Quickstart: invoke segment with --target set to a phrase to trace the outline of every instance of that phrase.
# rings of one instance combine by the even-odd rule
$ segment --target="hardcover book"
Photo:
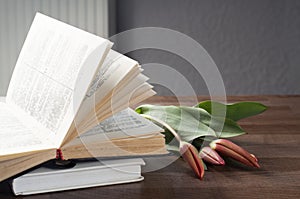
[[[14,179],[12,182],[12,189],[15,195],[26,195],[35,194],[58,191],[62,191],[83,188],[116,184],[129,183],[141,181],[144,179],[141,173],[141,166],[145,164],[142,158],[136,158],[134,159],[124,159],[110,160],[77,162],[73,168],[63,169],[58,169],[52,168],[47,164],[26,174]]]

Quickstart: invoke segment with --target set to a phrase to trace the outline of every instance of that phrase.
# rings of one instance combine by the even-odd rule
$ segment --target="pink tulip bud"
[[[224,139],[218,139],[216,140],[215,140],[210,143],[210,147],[218,152],[222,155],[227,156],[236,160],[246,165],[255,167],[259,168],[261,166],[259,166],[257,158],[252,154],[251,154],[239,146],[228,140]]]
[[[204,175],[204,164],[201,159],[202,158],[199,158],[197,149],[191,144],[183,141],[181,141],[180,144],[180,153],[183,158],[190,166],[193,170],[196,175],[202,180]]]
[[[254,159],[257,163],[258,161],[258,160],[254,154],[250,154]]]
[[[201,158],[205,161],[212,164],[219,165],[225,165],[225,162],[219,155],[216,151],[209,147],[203,147],[200,152],[199,154],[200,158]]]

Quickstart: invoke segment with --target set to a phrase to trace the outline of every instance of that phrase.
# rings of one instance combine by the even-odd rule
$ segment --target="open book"
[[[58,148],[60,158],[83,158],[99,156],[120,156],[161,154],[166,153],[164,145],[164,137],[160,134],[161,129],[146,121],[131,110],[126,108],[147,98],[155,94],[151,86],[146,82],[148,78],[141,74],[142,69],[137,62],[110,49],[112,45],[109,41],[66,24],[41,14],[37,13],[35,17],[17,61],[5,101],[0,103],[0,138],[1,142],[0,149],[0,181],[46,161],[57,157]],[[125,109],[125,112],[117,113]],[[141,128],[136,124],[142,124]]]

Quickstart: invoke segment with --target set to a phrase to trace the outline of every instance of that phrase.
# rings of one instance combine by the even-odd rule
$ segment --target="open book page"
[[[162,132],[163,130],[159,127],[151,122],[149,120],[145,119],[133,110],[129,108],[126,109],[120,112],[105,120],[98,125],[92,129],[85,133],[80,136],[82,138],[90,136],[97,134],[104,135],[111,139],[126,137],[135,137],[144,136],[155,133]]]
[[[152,136],[159,133],[164,130],[141,116],[130,108],[124,110],[101,122],[90,130],[81,135],[71,142],[66,144],[67,147],[73,144],[81,142],[83,143],[96,142],[100,142],[123,138],[134,137],[143,137]]]
[[[104,99],[97,103],[93,111],[88,114],[88,117],[79,124],[77,123],[76,129],[79,135],[85,132],[90,129],[96,125],[100,122],[114,114],[118,113],[120,111],[129,107],[131,96],[138,85],[135,85],[135,87],[130,86],[131,82],[136,82],[140,75],[141,71],[140,67],[135,66],[118,84],[115,88],[110,88],[112,89],[104,98]],[[127,90],[129,85],[132,90]],[[127,92],[125,95],[123,91]]]
[[[77,128],[89,114],[88,118],[95,118],[95,115],[90,115],[95,110],[95,106],[104,102],[105,98],[113,90],[127,77],[138,64],[136,61],[129,58],[115,51],[110,50],[102,66],[93,81],[78,112],[74,121]]]
[[[66,137],[63,142],[63,144],[67,143],[74,138],[79,134],[83,133],[87,129],[82,129],[84,123],[90,120],[97,120],[95,113],[97,106],[101,106],[106,103],[106,101],[110,99],[106,96],[112,95],[110,93],[123,83],[127,76],[132,75],[132,72],[136,73],[135,76],[138,74],[135,70],[138,65],[136,61],[129,58],[111,49],[105,59],[103,64],[93,80],[89,89],[77,114],[72,125]],[[95,125],[99,123],[97,122]]]
[[[23,153],[29,151],[36,150],[40,150],[45,149],[46,145],[39,137],[34,134],[35,130],[25,125],[18,117],[15,111],[12,110],[6,103],[0,102],[0,138],[1,142],[0,147],[0,156],[18,153]]]
[[[136,101],[136,98],[139,97],[149,90],[153,89],[152,88],[149,84],[145,82],[148,78],[145,76],[141,74],[139,74],[139,75],[123,87],[122,89],[118,90],[114,90],[114,92],[110,99],[108,101],[97,108],[94,113],[95,115],[94,117],[90,117],[88,122],[85,123],[77,129],[80,132],[87,131],[84,129],[89,129],[94,126],[96,125],[104,118],[110,117],[110,116],[131,105],[132,100]],[[154,93],[151,95],[147,97],[151,97]]]
[[[142,101],[138,99],[143,100],[152,96],[156,93],[152,90],[152,86],[146,82],[149,78],[139,72],[142,70],[138,67],[135,68],[138,69],[134,72],[133,70],[128,74],[126,78],[123,79],[121,85],[119,85],[115,88],[113,90],[107,97],[106,95],[106,100],[104,100],[96,106],[93,112],[93,115],[89,116],[87,121],[77,126],[77,130],[80,134],[84,132],[92,127],[96,125],[101,121],[120,111],[128,107],[134,103],[132,102],[138,102]],[[149,96],[148,90],[152,91]],[[145,99],[144,94],[148,93],[147,94]]]
[[[62,153],[65,158],[79,158],[102,157],[128,156],[162,154],[166,154],[165,142],[164,137],[161,133],[162,129],[139,115],[132,110],[128,108],[103,121],[93,128],[85,133],[62,146]]]
[[[74,118],[80,106],[90,84],[99,66],[103,61],[111,45],[109,41],[73,27],[41,14],[37,13],[26,39],[18,59],[8,91],[6,102],[15,109],[24,112],[27,116],[24,120],[35,120],[28,125],[39,127],[39,131],[33,132],[40,137],[54,147],[59,147],[59,146],[71,125]]]
[[[137,88],[133,94],[132,95],[130,101],[130,107],[135,105],[145,100],[146,99],[150,98],[150,97],[155,95],[156,93],[153,89],[152,90],[153,86],[147,83],[144,83],[144,84]]]
[[[111,101],[111,105],[113,110],[117,107],[122,104],[128,104],[129,107],[129,102],[134,95],[139,89],[142,85],[146,84],[150,86],[148,87],[151,88],[153,87],[146,83],[147,79],[148,81],[148,77],[144,76],[143,74],[139,74],[135,79],[131,81],[123,88],[117,92],[113,95]],[[139,94],[141,94],[140,92]]]

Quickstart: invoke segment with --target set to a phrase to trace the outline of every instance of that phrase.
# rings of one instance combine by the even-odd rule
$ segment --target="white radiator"
[[[103,37],[108,37],[108,0],[0,0],[0,95],[5,95],[17,58],[36,12],[40,12],[90,32]]]

